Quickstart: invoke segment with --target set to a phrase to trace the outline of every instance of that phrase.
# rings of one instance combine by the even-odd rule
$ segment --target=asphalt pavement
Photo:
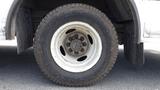
[[[48,80],[41,72],[37,64],[36,64],[32,49],[31,49],[20,55],[17,55],[16,51],[16,47],[0,47],[0,90],[159,90],[160,88],[160,52],[156,51],[145,50],[146,63],[142,68],[136,69],[132,67],[132,65],[127,62],[124,57],[122,49],[121,51],[120,49],[119,54],[117,62],[115,66],[109,75],[103,81],[98,83],[95,85],[88,87],[75,88],[59,86]]]

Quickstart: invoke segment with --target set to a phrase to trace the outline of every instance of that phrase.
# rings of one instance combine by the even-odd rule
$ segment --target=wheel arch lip
[[[135,24],[134,25],[135,29],[134,27],[134,34],[135,42],[138,44],[140,44],[142,40],[142,32],[143,34],[141,27],[140,15],[139,14],[138,8],[136,4],[135,0],[127,0],[129,1],[129,5],[131,10],[132,16],[133,14],[133,19]]]
[[[8,14],[6,22],[6,31],[5,36],[6,34],[6,39],[9,40],[14,39],[15,35],[15,26],[16,16],[18,12],[19,8],[20,10],[20,5],[22,4],[23,0],[14,0],[12,4],[8,13]]]

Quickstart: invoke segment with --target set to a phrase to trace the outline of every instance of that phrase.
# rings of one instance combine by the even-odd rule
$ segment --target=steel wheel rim
[[[51,50],[51,54],[53,58],[57,65],[66,71],[71,72],[77,73],[82,72],[84,72],[90,69],[94,66],[96,65],[96,64],[99,60],[101,56],[102,50],[102,42],[100,36],[96,30],[90,25],[84,22],[78,21],[74,21],[65,24],[58,28],[54,34],[51,40],[50,48]],[[83,44],[85,42],[79,39],[79,38],[72,41],[71,42],[75,48],[75,50],[73,47],[73,51],[76,50],[78,51],[82,49],[83,48],[86,50],[85,53],[80,53],[82,54],[76,55],[74,57],[74,53],[73,56],[67,49],[65,45],[68,43],[67,40],[66,38],[69,37],[68,33],[69,35],[70,33],[72,37],[73,33],[78,33],[84,34],[84,38],[86,39],[87,45],[89,47],[82,47],[84,46],[78,44]],[[82,34],[81,36],[83,36]],[[66,41],[67,43],[65,43]],[[74,44],[75,42],[75,46]]]

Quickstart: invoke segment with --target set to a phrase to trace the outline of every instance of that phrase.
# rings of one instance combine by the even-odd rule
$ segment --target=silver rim
[[[76,72],[74,73],[82,72],[86,71],[90,69],[97,63],[100,58],[102,51],[102,42],[100,37],[96,30],[90,25],[86,23],[78,21],[73,21],[75,22],[70,22],[63,25],[59,28],[57,29],[52,38],[51,43],[51,53],[53,58],[57,65],[61,67],[63,69],[70,72]]]

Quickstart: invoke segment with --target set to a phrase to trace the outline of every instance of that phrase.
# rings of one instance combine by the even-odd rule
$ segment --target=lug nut
[[[69,47],[69,52],[73,52],[74,51],[70,48]]]
[[[68,40],[71,41],[73,40],[72,37],[69,37]]]
[[[83,48],[82,47],[81,52],[84,52],[86,50]]]
[[[74,37],[74,39],[78,39],[78,34],[75,34]]]
[[[70,43],[66,43],[66,46],[69,47],[70,45]]]
[[[87,43],[85,42],[82,43],[83,46],[87,46]]]
[[[77,51],[73,52],[78,55],[80,53]]]
[[[80,40],[83,41],[84,41],[84,37],[80,37]]]

